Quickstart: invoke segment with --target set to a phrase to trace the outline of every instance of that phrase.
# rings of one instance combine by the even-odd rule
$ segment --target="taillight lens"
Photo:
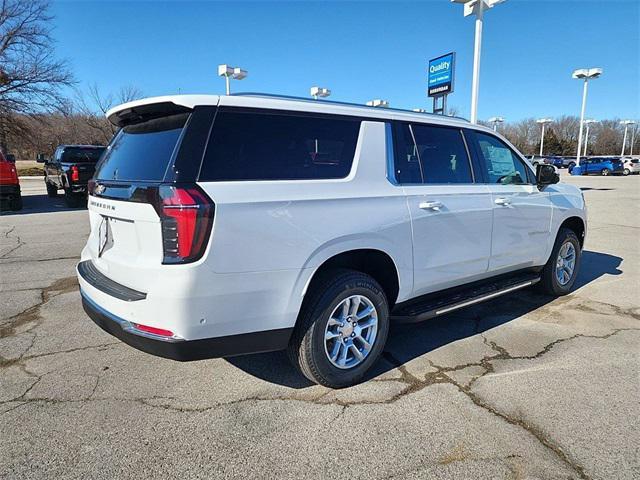
[[[77,166],[76,165],[72,165],[74,166],[71,166],[71,181],[75,181],[76,182],[80,180],[79,175],[79,171]]]
[[[173,186],[159,186],[159,201],[156,207],[161,219],[164,258],[163,263],[167,264],[192,262],[201,258],[207,245],[213,221],[214,211],[214,204],[202,190],[196,186],[183,187]]]

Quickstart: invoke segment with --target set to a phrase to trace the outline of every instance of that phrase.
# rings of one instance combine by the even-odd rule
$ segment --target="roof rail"
[[[348,102],[329,100],[324,99],[320,100],[313,99],[306,97],[301,97],[276,94],[268,94],[257,92],[240,92],[229,94],[232,96],[241,96],[278,99],[301,101],[315,104],[322,103],[356,107],[368,109],[380,110],[382,108],[367,105]],[[423,115],[430,116],[441,117],[444,115],[424,112],[416,112],[412,110],[388,107],[386,107],[381,110],[387,111],[393,111],[418,115]],[[452,118],[468,122],[470,121],[464,117],[456,116],[447,116],[447,118]]]

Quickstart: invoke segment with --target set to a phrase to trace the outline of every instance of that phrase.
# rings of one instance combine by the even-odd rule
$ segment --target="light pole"
[[[589,130],[590,124],[595,123],[597,123],[597,121],[592,119],[588,119],[583,122],[586,126],[586,130],[585,134],[583,155],[582,156],[586,157],[587,155],[587,148],[589,137]]]
[[[389,102],[386,100],[379,99],[376,99],[366,102],[366,105],[369,106],[376,107],[385,108],[389,107]]]
[[[493,117],[488,119],[488,122],[493,124],[493,130],[496,131],[497,131],[497,125],[504,122],[504,121],[503,117]]]
[[[549,118],[542,118],[535,121],[538,122],[536,123],[541,124],[541,134],[540,147],[540,151],[539,155],[542,156],[543,154],[544,139],[545,131],[545,125],[553,122],[553,120]]]
[[[621,157],[625,155],[624,154],[626,144],[627,132],[629,125],[633,125],[636,123],[632,120],[625,120],[620,122],[621,125],[624,125],[624,132],[622,148]]]
[[[474,59],[473,68],[470,121],[475,125],[477,122],[477,111],[479,84],[480,62],[482,37],[483,19],[483,11],[507,0],[451,0],[451,2],[464,4],[464,17],[474,14],[476,15],[475,26]]]
[[[582,104],[581,111],[579,131],[577,155],[576,158],[576,165],[580,165],[580,158],[583,128],[584,117],[586,106],[586,102],[588,86],[588,80],[598,78],[603,72],[602,68],[590,68],[586,69],[577,69],[572,74],[572,78],[577,79],[584,79]]]
[[[238,67],[232,67],[226,64],[218,65],[218,75],[225,77],[226,89],[226,95],[230,95],[230,79],[241,80],[245,78],[248,74],[248,72]]]
[[[634,126],[632,130],[631,143],[630,147],[630,151],[629,156],[632,156],[633,154],[633,149],[635,138],[636,127]]]
[[[330,96],[331,92],[329,89],[315,86],[310,88],[310,95],[316,100],[319,98],[325,98],[329,96]]]

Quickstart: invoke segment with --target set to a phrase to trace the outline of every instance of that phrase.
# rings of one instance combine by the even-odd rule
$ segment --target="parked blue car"
[[[584,158],[580,160],[580,165],[573,166],[569,171],[572,175],[589,175],[594,174],[606,176],[612,174],[623,174],[624,170],[624,164],[617,158],[595,157],[593,158]]]
[[[548,156],[545,163],[548,163],[553,165],[558,168],[563,168],[565,165],[563,160],[562,157],[556,156]]]

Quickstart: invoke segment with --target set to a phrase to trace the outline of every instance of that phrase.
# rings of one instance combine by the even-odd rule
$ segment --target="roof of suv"
[[[430,123],[465,126],[470,126],[469,122],[463,118],[446,116],[427,113],[419,113],[407,110],[388,108],[372,107],[363,105],[323,100],[252,93],[241,93],[228,96],[220,95],[179,95],[152,97],[126,103],[110,109],[106,114],[107,118],[113,123],[117,124],[119,114],[146,105],[166,103],[191,109],[197,106],[211,105],[258,108],[295,111],[325,113],[385,120],[430,121]]]

